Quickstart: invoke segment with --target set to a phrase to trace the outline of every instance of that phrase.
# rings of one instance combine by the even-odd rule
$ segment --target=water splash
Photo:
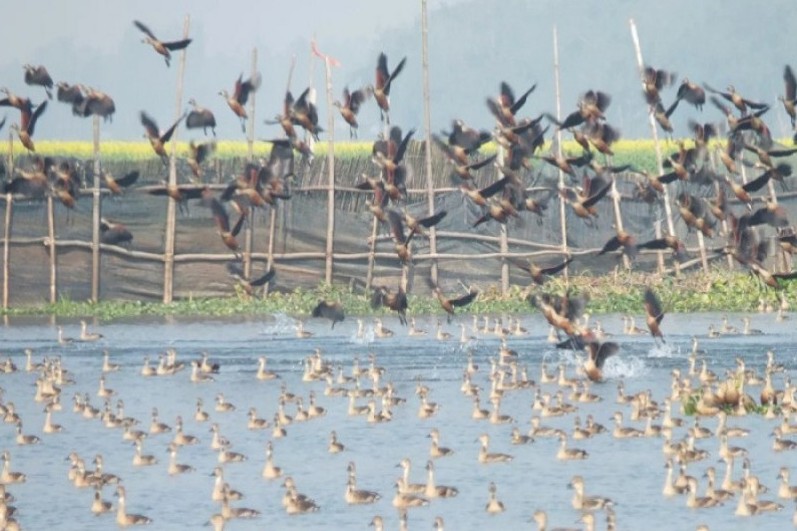
[[[623,378],[623,379],[638,378],[647,375],[650,371],[642,358],[635,356],[615,356],[606,360],[603,370],[603,376],[608,379]]]
[[[358,329],[353,330],[349,338],[349,339],[353,344],[362,345],[367,345],[373,343],[375,339],[375,335],[373,327],[368,325],[364,325],[362,331],[360,335]]]
[[[278,313],[273,315],[273,321],[270,321],[263,329],[260,333],[262,335],[284,335],[289,332],[292,334],[296,327],[296,319],[284,313]]]
[[[648,351],[648,356],[652,358],[669,358],[680,357],[680,348],[673,347],[671,343],[666,343],[661,345],[655,346]]]

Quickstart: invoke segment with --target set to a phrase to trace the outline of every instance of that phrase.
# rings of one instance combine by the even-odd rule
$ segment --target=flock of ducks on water
[[[654,398],[650,389],[628,394],[623,381],[618,382],[611,427],[602,426],[590,413],[582,418],[580,406],[605,400],[593,391],[589,355],[573,374],[563,362],[555,370],[542,360],[537,383],[529,377],[528,360],[507,346],[509,336],[528,334],[519,317],[508,318],[509,328],[502,328],[500,319],[474,316],[472,326],[458,325],[469,338],[500,337],[501,346],[486,369],[479,369],[469,351],[459,390],[473,402],[470,419],[507,427],[508,436],[497,441],[500,447],[515,447],[515,451],[493,451],[491,436],[482,430],[477,437],[479,448],[474,454],[474,467],[512,462],[515,452],[537,451],[544,459],[544,438],[559,442],[548,457],[562,462],[590,459],[589,451],[569,444],[598,437],[660,440],[665,471],[663,497],[683,497],[685,507],[696,510],[728,505],[739,518],[783,510],[786,503],[797,498],[797,486],[791,485],[787,454],[797,448],[797,441],[786,437],[797,432],[797,388],[771,350],[760,373],[738,356],[735,369],[721,376],[711,371],[696,337],[685,367],[673,369],[670,394]],[[356,356],[349,371],[326,360],[319,348],[303,360],[302,382],[307,389],[307,398],[288,388],[282,373],[267,369],[267,356],[259,356],[251,378],[281,388],[272,418],[260,418],[254,404],[245,406],[247,430],[266,432],[261,477],[267,481],[279,481],[284,490],[280,505],[287,514],[296,515],[324,510],[311,496],[300,491],[289,471],[275,464],[276,442],[289,436],[290,425],[325,417],[329,408],[346,408],[347,415],[374,425],[390,423],[398,409],[409,407],[373,354],[363,367]],[[161,457],[144,452],[149,440],[164,440],[167,456],[165,467],[169,476],[197,473],[202,463],[182,463],[178,455],[182,447],[207,443],[207,439],[189,433],[181,414],[172,425],[161,420],[157,406],[152,408],[148,429],[139,429],[146,421],[126,415],[124,402],[108,384],[114,372],[132,369],[113,362],[105,349],[95,395],[103,404],[93,406],[90,392],[74,391],[71,409],[75,416],[95,420],[116,431],[133,447],[131,458],[134,468],[163,466]],[[0,477],[0,529],[20,529],[12,502],[14,485],[27,481],[27,475],[12,468],[12,455],[29,445],[43,444],[67,429],[53,417],[62,411],[61,390],[77,383],[59,355],[35,362],[33,350],[27,349],[22,371],[9,358],[2,365],[4,374],[27,373],[36,378],[34,400],[42,405],[45,416],[41,435],[26,434],[17,407],[0,392],[0,418],[15,427],[17,450],[3,450]],[[458,496],[461,487],[437,483],[436,463],[466,449],[445,446],[445,434],[431,424],[442,406],[433,400],[434,389],[418,379],[415,388],[418,418],[429,423],[429,447],[425,481],[413,484],[409,457],[400,461],[401,474],[393,481],[392,505],[399,512],[400,529],[407,529],[408,510],[440,503],[436,500]],[[210,448],[218,455],[209,482],[209,524],[218,531],[233,519],[258,518],[271,509],[243,507],[239,502],[245,496],[225,480],[225,467],[250,460],[248,456],[232,450],[233,442],[224,436],[217,419],[240,410],[219,391],[210,412],[199,398],[190,421],[208,426]],[[148,516],[129,512],[124,479],[106,470],[101,453],[92,457],[93,470],[77,450],[70,452],[65,473],[76,488],[95,490],[88,510],[97,515],[111,514],[120,528],[153,522]],[[761,497],[769,490],[753,472],[754,456],[733,440],[747,436],[751,431],[731,424],[728,416],[742,417],[757,409],[771,426],[772,454],[783,463],[770,499]],[[212,383],[224,369],[206,353],[188,362],[179,359],[176,349],[168,349],[154,365],[146,355],[139,372],[141,378],[171,377],[185,371],[194,384]],[[601,512],[608,530],[618,527],[613,499],[591,492],[583,475],[573,474],[567,486],[573,490],[572,506],[585,530],[594,530]],[[333,429],[326,450],[330,454],[347,456],[344,502],[353,505],[372,504],[388,493],[360,488],[356,471],[356,455]],[[516,419],[500,410],[506,394],[529,392],[532,413],[528,431],[519,427],[526,419]],[[508,509],[500,499],[500,483],[492,479],[486,493],[484,511],[492,516]],[[78,341],[90,342],[104,339],[82,322],[80,339],[69,339],[57,328],[60,347]],[[541,508],[530,516],[540,530],[548,529],[548,515]],[[546,419],[573,418],[572,431],[559,422],[554,426],[545,425]],[[638,334],[632,317],[626,317],[623,334]],[[700,463],[718,458],[725,467],[722,472]],[[382,515],[374,516],[370,523],[376,530],[385,529]],[[724,318],[722,334],[740,333]],[[116,504],[103,498],[106,487],[115,490]],[[310,338],[310,332],[297,324],[297,337]],[[444,518],[434,518],[434,529],[444,529]],[[412,317],[408,334],[421,331]],[[714,428],[702,425],[707,417],[717,419]],[[742,476],[735,475],[736,463],[742,463]],[[322,407],[316,400],[322,394],[327,402]],[[598,322],[590,331],[603,330]],[[482,410],[483,399],[491,407]]]

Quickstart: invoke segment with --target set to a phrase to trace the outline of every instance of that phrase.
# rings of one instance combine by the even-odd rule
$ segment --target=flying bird
[[[53,80],[47,70],[43,65],[34,66],[26,63],[23,68],[25,69],[24,80],[27,85],[41,86],[45,89],[48,99],[52,99]]]
[[[315,318],[325,318],[331,320],[331,329],[333,329],[336,323],[344,321],[345,317],[344,309],[341,303],[337,301],[332,301],[322,300],[312,309],[311,316]]]
[[[133,22],[136,27],[145,34],[145,38],[142,41],[143,43],[150,44],[156,52],[164,57],[167,67],[170,66],[171,53],[169,52],[185,49],[192,41],[192,39],[185,39],[167,42],[161,41],[156,37],[149,28],[140,21],[134,20]]]
[[[650,288],[646,288],[644,292],[644,306],[646,314],[646,322],[652,337],[659,339],[664,343],[665,342],[660,328],[660,324],[664,316],[664,312],[662,308],[660,300]]]
[[[165,165],[168,161],[168,155],[165,150],[165,144],[170,140],[179,124],[185,116],[185,114],[181,115],[169,129],[161,133],[155,121],[142,110],[140,113],[140,120],[145,129],[145,137],[149,140],[152,147],[156,154],[159,155]]]
[[[380,115],[381,119],[389,124],[389,114],[390,106],[389,97],[392,83],[404,68],[406,61],[406,57],[402,58],[391,73],[388,69],[387,57],[385,53],[380,53],[377,64],[375,84],[370,87],[380,111]]]
[[[192,109],[188,114],[186,118],[186,128],[191,129],[202,128],[205,135],[207,135],[207,128],[210,128],[214,138],[216,135],[215,129],[216,125],[215,115],[209,109],[199,106],[195,99],[191,98],[188,103],[191,105]]]
[[[226,90],[221,90],[218,94],[224,97],[233,113],[240,118],[242,132],[246,133],[246,120],[248,117],[245,107],[250,94],[254,92],[259,88],[262,81],[262,77],[258,72],[249,79],[243,81],[243,74],[236,80],[233,93],[229,94]]]

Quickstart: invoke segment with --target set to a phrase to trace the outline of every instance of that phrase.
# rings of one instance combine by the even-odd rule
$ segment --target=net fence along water
[[[127,225],[135,238],[127,249],[145,254],[133,256],[105,248],[101,253],[101,300],[160,300],[163,295],[164,273],[163,258],[168,199],[142,192],[139,188],[163,183],[169,171],[160,161],[103,162],[103,169],[119,176],[137,168],[142,174],[138,182],[119,196],[102,195],[102,217]],[[327,157],[316,157],[312,164],[297,167],[290,200],[278,201],[272,253],[277,275],[271,286],[279,291],[315,286],[324,278],[327,231]],[[473,228],[482,210],[464,197],[451,177],[451,167],[435,148],[432,167],[435,211],[445,210],[447,215],[437,226],[438,275],[444,287],[456,290],[458,282],[486,287],[501,285],[500,224],[492,220]],[[175,245],[174,298],[226,296],[234,292],[235,280],[228,275],[225,263],[236,258],[222,243],[210,210],[195,200],[188,202],[187,212],[177,214]],[[335,205],[333,282],[363,289],[368,275],[370,243],[373,218],[367,207],[373,194],[352,190],[363,176],[378,172],[370,157],[337,159]],[[46,200],[14,199],[8,263],[10,306],[47,302],[51,287]],[[57,244],[57,294],[62,298],[85,301],[91,297],[92,182],[91,161],[82,161],[84,188],[72,211],[55,201],[55,233]],[[538,264],[556,264],[562,256],[557,170],[540,161],[534,161],[534,169],[524,177],[528,188],[549,188],[550,200],[543,218],[526,211],[507,223],[507,253],[521,263],[529,253]],[[616,233],[612,199],[608,196],[597,204],[598,217],[592,227],[566,207],[567,249],[576,257],[570,271],[602,275],[623,264],[616,252],[597,257],[597,250]],[[620,198],[623,228],[642,242],[655,238],[657,224],[666,232],[667,226],[662,200],[647,204],[636,195],[640,174],[626,172],[615,175]],[[406,203],[392,206],[420,217],[429,213],[425,167],[425,143],[413,141],[405,158],[408,170]],[[700,266],[697,237],[680,218],[674,199],[682,191],[707,200],[717,193],[713,183],[676,182],[669,188],[677,237],[686,243],[693,266]],[[377,231],[376,256],[373,269],[373,285],[397,285],[403,272],[385,223]],[[253,231],[252,277],[265,271],[268,259],[270,210],[257,208],[249,224]],[[428,238],[420,236],[413,239],[413,266],[409,268],[408,284],[414,292],[424,293],[432,261],[426,258],[430,250]],[[222,159],[211,162],[202,177],[220,196],[223,186],[243,171],[244,159]],[[792,220],[797,208],[790,178],[775,184],[778,200]],[[710,263],[728,268],[728,262],[712,251],[728,243],[718,222],[714,237],[705,241]],[[657,253],[642,252],[630,266],[636,271],[656,271]],[[497,179],[497,170],[489,165],[476,174],[475,186],[482,187]],[[514,266],[509,267],[510,284],[528,285],[528,274]],[[777,249],[776,229],[765,225],[758,230]],[[739,215],[748,210],[730,195],[730,208]],[[179,182],[187,182],[188,167],[178,162]],[[32,161],[27,156],[16,159],[15,167],[26,169]],[[666,267],[672,267],[672,252],[665,251]],[[566,176],[567,184],[579,185],[571,176]],[[772,257],[770,267],[784,267]],[[747,169],[751,179],[758,170]],[[4,216],[8,205],[2,202]],[[243,232],[237,239],[243,245]]]

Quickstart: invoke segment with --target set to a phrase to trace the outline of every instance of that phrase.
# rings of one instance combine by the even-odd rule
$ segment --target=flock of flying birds
[[[793,254],[797,239],[783,207],[772,197],[753,197],[772,180],[783,184],[793,171],[790,164],[777,160],[795,153],[797,149],[777,146],[763,118],[770,104],[749,100],[730,86],[725,92],[684,78],[669,106],[664,104],[666,90],[675,84],[676,75],[647,66],[642,75],[643,96],[658,124],[667,133],[673,132],[672,120],[679,105],[690,104],[700,111],[708,100],[726,116],[727,126],[689,121],[694,137],[693,147],[679,140],[677,152],[666,158],[667,172],[658,176],[630,166],[611,166],[612,145],[621,135],[605,117],[612,97],[598,90],[585,91],[574,110],[560,120],[544,112],[533,118],[518,116],[537,86],[533,85],[517,97],[507,82],[500,83],[500,95],[485,102],[496,123],[494,131],[480,130],[454,119],[450,130],[432,138],[452,167],[451,177],[478,211],[473,227],[493,220],[504,224],[528,210],[542,223],[550,199],[558,193],[585,224],[595,225],[598,203],[610,193],[617,173],[635,176],[637,197],[652,204],[660,203],[665,185],[679,183],[675,204],[689,231],[699,231],[707,238],[717,237],[721,223],[728,241],[715,248],[715,254],[728,254],[768,286],[778,289],[783,281],[797,277],[797,272],[771,272],[764,264],[771,251],[768,238],[761,237],[760,226],[774,226],[780,250]],[[309,87],[296,98],[286,90],[282,111],[269,123],[281,125],[286,137],[274,140],[268,159],[246,164],[242,173],[231,180],[220,195],[201,183],[203,162],[214,152],[215,142],[191,143],[187,162],[189,183],[146,186],[148,194],[172,197],[183,210],[191,199],[210,209],[223,244],[238,256],[238,235],[253,207],[275,206],[278,200],[289,200],[296,151],[306,163],[312,156],[312,147],[298,134],[300,128],[315,139],[319,137],[318,115]],[[412,239],[445,218],[445,210],[420,219],[407,213],[405,155],[415,131],[389,125],[390,90],[407,63],[406,56],[390,69],[384,52],[378,58],[374,84],[353,90],[343,89],[343,100],[335,103],[355,138],[360,109],[373,96],[388,133],[374,141],[372,153],[378,172],[376,176],[364,175],[356,187],[374,194],[367,207],[376,219],[389,228],[401,264],[412,262]],[[4,185],[4,192],[37,199],[51,194],[72,209],[82,187],[76,163],[34,156],[30,169],[18,169]],[[190,100],[191,107],[163,132],[153,117],[141,110],[140,119],[154,152],[166,163],[166,146],[182,122],[187,128],[215,132],[216,121],[212,111]],[[75,116],[97,115],[110,120],[116,108],[111,97],[83,84],[57,83],[57,100],[70,105]],[[640,249],[671,250],[676,261],[686,258],[686,245],[673,233],[642,243],[630,232],[618,229],[596,254],[616,253],[633,259]],[[35,126],[47,108],[47,100],[37,105],[5,88],[0,105],[19,109],[20,121],[11,125],[28,151],[36,150],[32,140]],[[247,99],[262,83],[257,73],[248,80],[239,75],[232,92],[219,92],[245,129]],[[571,133],[583,152],[574,155],[541,152],[550,127]],[[162,41],[144,23],[133,21],[148,44],[170,64],[171,52],[188,48],[192,39]],[[797,84],[791,67],[784,67],[785,92],[779,98],[794,127]],[[129,244],[134,237],[122,223],[102,221],[102,243]],[[406,310],[406,293],[379,288],[374,293],[374,305],[385,305],[403,315]],[[44,66],[25,65],[25,83],[42,86],[51,99],[54,82]],[[103,178],[110,193],[118,194],[135,183],[140,175],[136,170],[118,179],[103,171]],[[514,264],[527,270],[534,280],[560,271],[573,260],[569,258],[544,269],[532,263]],[[246,279],[235,261],[227,268],[250,291],[272,279],[273,270],[256,279]],[[446,298],[438,286],[430,285],[445,308],[465,305],[475,297],[474,290],[461,297]],[[480,189],[474,184],[478,171],[495,166],[501,177]],[[479,148],[494,140],[501,148],[501,156],[480,157]],[[542,176],[547,167],[565,174],[562,186]],[[745,210],[735,212],[728,201],[728,188]],[[748,167],[762,173],[747,181],[738,177]],[[716,193],[710,198],[689,192],[712,186]],[[727,128],[724,145],[708,143]],[[712,150],[717,152],[723,168],[713,165]],[[544,186],[528,186],[530,177],[536,185],[542,178]],[[238,214],[233,222],[229,209]]]

